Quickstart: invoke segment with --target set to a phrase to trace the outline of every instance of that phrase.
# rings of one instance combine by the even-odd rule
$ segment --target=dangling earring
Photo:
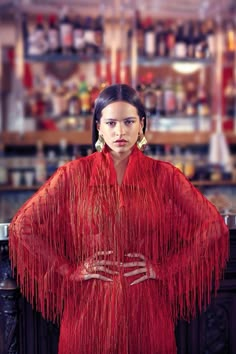
[[[147,145],[147,141],[143,133],[140,134],[139,132],[137,143],[137,147],[142,151],[144,151]]]
[[[98,139],[95,144],[95,147],[98,152],[101,152],[103,149],[105,145],[105,141],[102,135],[100,134],[99,133]]]

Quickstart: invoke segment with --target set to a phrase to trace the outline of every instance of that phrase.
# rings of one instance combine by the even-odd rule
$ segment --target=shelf
[[[8,132],[0,133],[0,141],[2,141],[4,145],[19,146],[35,145],[38,140],[40,140],[46,145],[57,145],[61,139],[67,139],[68,144],[75,145],[91,145],[91,135],[92,135],[90,130],[80,131],[58,131],[42,130],[44,131],[27,132],[22,134],[15,132]],[[168,144],[172,145],[177,144],[182,146],[191,145],[205,145],[209,144],[210,132],[170,132],[150,131],[150,130],[145,133],[149,145],[150,144],[157,145]],[[229,144],[236,144],[236,134],[232,132],[225,133],[227,140]]]
[[[66,54],[68,55],[62,54],[46,54],[44,55],[25,55],[25,56],[24,60],[28,62],[64,62],[66,61],[79,63],[86,62],[95,62],[100,60],[104,57],[103,56],[102,54],[96,54],[91,57],[92,56],[81,56],[74,54]]]
[[[211,187],[218,186],[236,186],[236,180],[231,180],[215,181],[205,180],[207,181],[201,180],[203,181],[191,181],[192,184],[197,187],[203,186],[204,187],[208,187],[213,186]]]
[[[36,185],[31,186],[27,187],[29,186],[19,186],[5,185],[1,186],[0,184],[0,191],[2,192],[6,191],[5,192],[17,191],[15,192],[20,191],[18,192],[23,191],[23,192],[26,191],[33,191],[33,192],[38,190],[41,187],[39,186],[34,186]]]
[[[68,144],[79,145],[87,145],[91,144],[91,131],[82,131],[84,132],[78,131],[54,131],[47,130],[43,131],[27,132],[22,134],[13,132],[0,133],[0,141],[2,141],[4,145],[20,146],[35,145],[38,140],[41,140],[43,144],[48,145],[57,145],[61,139],[66,139]]]
[[[210,132],[160,132],[148,131],[145,133],[146,139],[147,137],[148,144],[177,144],[182,146],[189,145],[205,145],[209,143]]]
[[[189,63],[200,64],[206,66],[210,65],[214,63],[214,59],[212,58],[197,59],[195,58],[182,58],[162,57],[156,57],[152,58],[140,57],[138,59],[138,65],[141,66],[157,66],[155,67],[166,65],[170,65],[176,63]]]
[[[197,187],[211,187],[230,186],[236,186],[236,180],[222,181],[216,181],[203,180],[199,181],[191,181],[192,184]],[[0,191],[2,192],[17,191],[15,192],[28,191],[37,191],[40,187],[41,186],[36,186],[34,185],[29,187],[27,186],[17,186],[7,185],[5,186],[0,186]]]

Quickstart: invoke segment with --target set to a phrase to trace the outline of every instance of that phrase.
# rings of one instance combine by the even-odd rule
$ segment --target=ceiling
[[[218,17],[233,15],[236,19],[236,0],[170,0],[166,1],[162,0],[67,0],[66,2],[63,0],[0,0],[0,13],[7,11],[11,8],[18,8],[28,12],[42,12],[42,13],[54,10],[54,12],[64,5],[66,4],[69,8],[77,9],[82,14],[96,14],[103,14],[108,17],[121,16],[129,16],[133,14],[135,9],[139,10],[143,16],[148,15],[156,17],[202,18],[209,17]]]

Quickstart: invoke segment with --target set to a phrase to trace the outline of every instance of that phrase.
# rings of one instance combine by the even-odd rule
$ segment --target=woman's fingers
[[[146,262],[142,261],[138,261],[136,262],[132,262],[120,263],[120,266],[124,267],[122,268],[126,267],[128,268],[129,267],[146,267]]]
[[[96,258],[97,256],[108,255],[112,254],[114,252],[110,250],[108,251],[100,251],[96,252],[93,256],[93,258]]]
[[[147,271],[146,267],[142,267],[144,268],[141,268],[125,273],[124,274],[125,277],[127,277],[136,275],[144,273],[148,272]]]
[[[128,253],[126,254],[125,255],[125,256],[130,257],[138,257],[144,260],[146,259],[144,255],[140,253]]]
[[[136,280],[131,283],[130,284],[130,285],[134,285],[147,280],[150,278],[146,275],[144,275],[144,276]]]
[[[82,277],[83,281],[84,280],[99,279],[100,280],[112,282],[113,280],[100,274],[96,274],[96,273],[94,274],[87,274]]]
[[[119,262],[104,260],[99,260],[92,263],[96,266],[100,266],[107,265],[110,266],[108,265],[117,266],[120,264]]]
[[[119,274],[119,272],[117,271],[113,271],[108,268],[107,268],[103,266],[95,266],[94,269],[96,272],[102,272],[110,274]]]

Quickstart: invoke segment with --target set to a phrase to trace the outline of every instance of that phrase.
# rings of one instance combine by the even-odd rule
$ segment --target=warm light
[[[177,72],[183,74],[191,74],[196,72],[201,69],[202,65],[199,63],[194,63],[181,62],[177,63],[174,63],[172,66],[173,69]]]

